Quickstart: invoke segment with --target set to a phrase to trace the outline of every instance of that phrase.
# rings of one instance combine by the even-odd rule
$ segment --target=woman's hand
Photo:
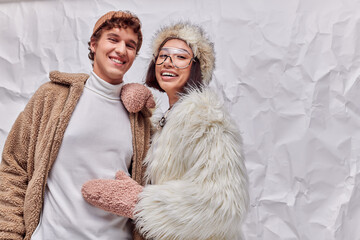
[[[155,102],[153,96],[151,92],[148,88],[141,84],[137,83],[128,83],[130,84],[125,84],[122,88],[121,95],[121,99],[124,105],[128,112],[135,113],[142,111],[146,109],[150,109],[155,107]]]
[[[138,196],[141,191],[142,193],[143,187],[135,181],[129,177],[122,171],[117,171],[115,180],[109,179],[99,179],[91,180],[85,183],[82,187],[82,194],[85,200],[89,203],[96,207],[100,208],[104,210],[124,217],[133,218],[134,208],[138,200]]]

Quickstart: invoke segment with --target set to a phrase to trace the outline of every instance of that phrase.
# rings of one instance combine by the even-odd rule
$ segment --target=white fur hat
[[[201,27],[188,22],[179,22],[168,26],[162,27],[155,35],[152,42],[152,47],[153,55],[157,56],[160,47],[165,40],[172,38],[184,40],[193,51],[194,57],[198,58],[200,62],[200,66],[203,82],[206,86],[210,82],[215,65],[215,56],[213,43],[207,38],[204,31]]]

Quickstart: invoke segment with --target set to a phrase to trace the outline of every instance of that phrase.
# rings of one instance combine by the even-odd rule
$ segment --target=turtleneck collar
[[[123,83],[118,84],[114,85],[109,83],[97,76],[92,70],[89,78],[86,82],[85,87],[90,90],[103,97],[113,100],[120,100],[120,94]]]

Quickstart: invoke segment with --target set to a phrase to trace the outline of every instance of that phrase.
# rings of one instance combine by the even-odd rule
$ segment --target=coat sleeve
[[[241,147],[241,139],[234,125],[222,122],[218,123],[209,123],[207,127],[202,126],[194,129],[192,133],[195,137],[184,145],[182,140],[178,139],[178,145],[182,145],[183,150],[184,162],[192,164],[182,177],[159,184],[145,186],[144,190],[140,195],[135,210],[135,219],[137,228],[149,239],[235,239],[239,234],[240,225],[246,214],[249,200],[247,185],[248,180]],[[191,152],[191,158],[195,160],[189,160],[187,152]]]
[[[28,162],[32,152],[31,147],[31,135],[34,131],[33,124],[34,120],[33,117],[34,111],[33,109],[36,93],[31,99],[25,108],[20,114],[13,125],[5,143],[2,155],[2,159],[0,165],[0,239],[23,239],[25,232],[24,220],[23,218],[25,193],[28,185],[28,168],[32,166]]]

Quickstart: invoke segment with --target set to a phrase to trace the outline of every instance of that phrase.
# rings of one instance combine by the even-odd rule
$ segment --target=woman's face
[[[177,39],[171,39],[165,43],[163,47],[160,49],[158,59],[155,66],[155,72],[156,78],[160,86],[167,94],[171,105],[175,103],[178,99],[177,93],[181,92],[184,86],[188,80],[190,76],[191,69],[192,63],[193,53],[191,49],[184,41]],[[160,63],[164,60],[165,60],[161,65]],[[175,68],[174,64],[177,66]]]

